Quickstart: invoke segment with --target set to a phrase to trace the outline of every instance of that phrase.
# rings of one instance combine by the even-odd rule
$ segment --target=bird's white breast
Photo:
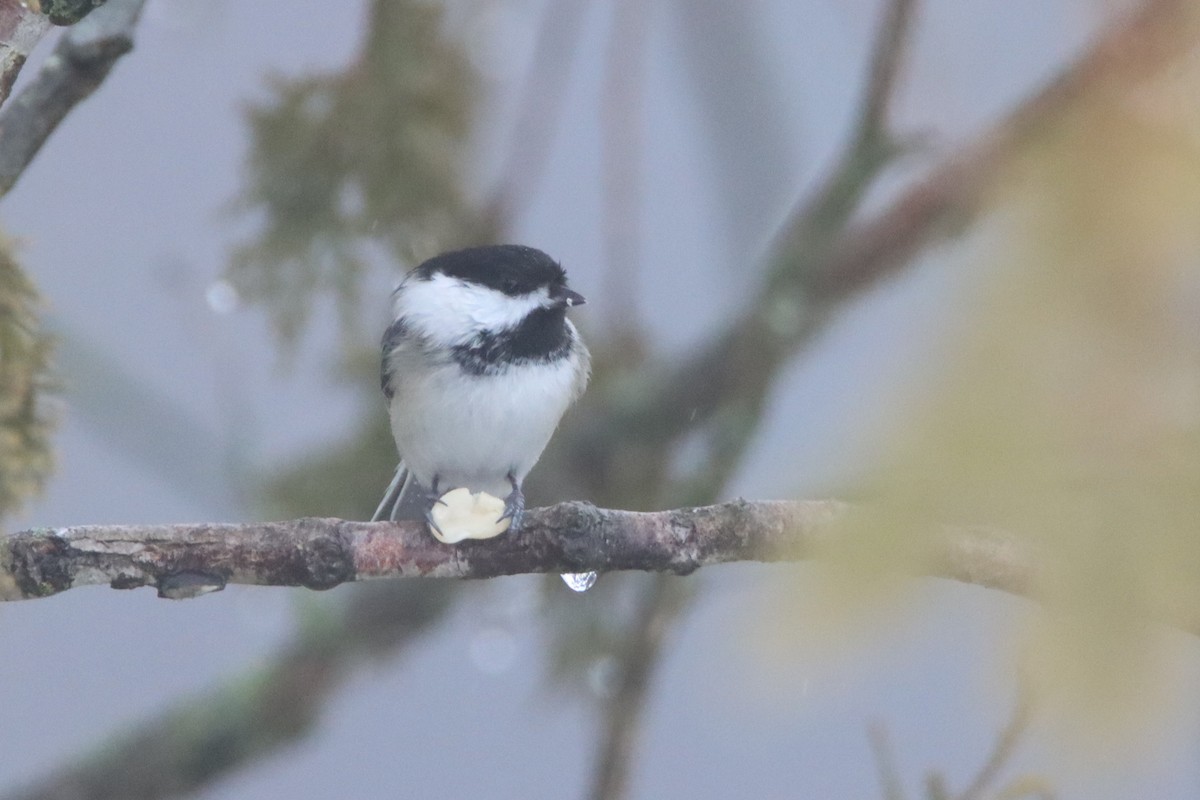
[[[395,364],[400,375],[411,369],[398,383],[389,408],[393,433],[403,461],[427,488],[436,474],[440,491],[461,486],[503,497],[511,488],[506,477],[510,471],[519,484],[539,458],[566,409],[581,387],[581,360],[578,353],[567,358],[547,363],[514,364],[497,373],[477,376],[466,374],[453,362],[431,366],[428,362]]]

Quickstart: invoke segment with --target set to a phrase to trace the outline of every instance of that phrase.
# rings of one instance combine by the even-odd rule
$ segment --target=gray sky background
[[[355,50],[362,25],[362,3],[150,0],[136,44],[97,94],[70,115],[0,210],[65,337],[68,394],[56,476],[42,500],[13,526],[232,519],[246,516],[224,457],[264,470],[349,428],[360,408],[322,369],[327,318],[286,371],[259,310],[214,315],[204,299],[240,229],[222,211],[239,189],[248,136],[239,108],[263,92],[264,76],[340,67]],[[708,588],[684,624],[658,677],[634,779],[634,797],[879,798],[866,730],[874,720],[889,726],[906,782],[915,796],[926,769],[944,769],[957,788],[977,769],[1007,715],[1014,689],[1002,639],[1033,607],[977,588],[930,582],[917,591],[916,613],[866,634],[869,643],[838,657],[800,654],[786,661],[766,659],[746,627],[774,610],[772,589],[802,577],[806,568],[736,565],[697,575]],[[596,720],[583,699],[546,691],[532,579],[512,578],[481,587],[437,630],[399,658],[369,665],[338,696],[313,737],[207,790],[204,798],[298,798],[399,796],[514,798],[580,796],[590,773]],[[864,0],[748,0],[771,81],[779,84],[781,106],[758,113],[748,101],[728,130],[782,150],[769,170],[744,152],[745,198],[724,203],[701,130],[703,111],[684,69],[703,70],[680,36],[683,0],[662,0],[651,15],[645,142],[644,269],[638,284],[639,312],[667,351],[682,350],[751,292],[755,254],[802,189],[819,176],[842,139],[856,100],[878,4]],[[0,608],[1,791],[32,779],[182,696],[212,685],[267,657],[291,630],[293,593],[237,587],[193,602],[163,603],[151,593],[88,589]],[[835,486],[870,449],[856,432],[885,411],[905,369],[920,363],[969,242],[931,254],[918,270],[857,302],[779,386],[757,448],[731,489],[748,497],[804,496]],[[1063,64],[1094,28],[1094,5],[1083,0],[934,0],[924,4],[917,44],[896,114],[903,128],[936,134],[933,155],[994,119]],[[571,97],[539,192],[517,225],[518,238],[560,258],[585,296],[602,296],[598,113],[607,17],[595,3],[571,81]],[[1193,714],[1119,768],[1065,761],[1050,729],[1036,728],[1021,749],[1018,768],[1043,771],[1062,798],[1200,797],[1199,724]],[[491,126],[478,155],[485,174],[503,146],[542,2],[512,0],[491,4],[480,41],[499,41],[478,54],[490,77]],[[133,392],[163,397],[158,416],[121,404],[127,382]],[[1200,669],[1200,646],[1180,636],[1181,659]],[[378,305],[363,314],[384,324],[387,285],[381,285]]]

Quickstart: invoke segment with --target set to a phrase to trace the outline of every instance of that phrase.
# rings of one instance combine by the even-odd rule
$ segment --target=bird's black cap
[[[523,295],[543,287],[553,290],[566,285],[566,274],[561,266],[541,250],[523,245],[506,244],[476,247],[443,253],[422,263],[414,272],[421,278],[427,280],[439,273],[465,281],[489,287],[510,296]]]

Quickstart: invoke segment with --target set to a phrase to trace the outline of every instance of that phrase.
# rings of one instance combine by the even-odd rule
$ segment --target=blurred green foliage
[[[410,0],[373,3],[367,23],[365,43],[355,62],[340,72],[293,78],[275,77],[271,82],[270,97],[247,108],[252,137],[246,183],[236,209],[260,218],[261,231],[234,252],[229,273],[245,296],[266,306],[285,344],[296,340],[316,299],[329,295],[336,302],[344,328],[351,330],[360,315],[359,288],[374,244],[395,263],[406,264],[472,239],[475,228],[462,193],[462,173],[477,93],[477,78],[461,45],[446,29],[441,4]]]
[[[53,343],[40,327],[38,293],[15,259],[11,241],[0,234],[0,516],[11,514],[41,488],[54,463],[50,438],[54,426],[45,401],[45,393],[50,388],[49,365]]]
[[[270,97],[246,109],[252,139],[245,184],[234,210],[259,223],[259,230],[232,254],[228,273],[245,297],[267,309],[286,352],[304,331],[314,306],[329,300],[336,306],[343,335],[338,368],[347,384],[364,388],[362,424],[341,443],[335,443],[271,476],[264,488],[264,510],[273,515],[314,515],[365,518],[373,509],[394,468],[396,456],[377,383],[377,330],[361,330],[362,309],[384,304],[381,299],[360,296],[372,259],[394,274],[439,251],[489,238],[486,224],[469,205],[464,193],[468,147],[478,95],[478,80],[460,36],[449,26],[442,4],[416,0],[377,0],[369,8],[361,51],[345,69],[325,74],[270,79]]]

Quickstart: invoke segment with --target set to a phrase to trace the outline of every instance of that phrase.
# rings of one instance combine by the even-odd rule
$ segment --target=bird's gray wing
[[[381,389],[390,402],[397,393],[407,374],[413,371],[420,356],[421,342],[411,334],[403,320],[395,320],[385,332],[381,344]],[[371,521],[409,519],[424,519],[426,509],[425,493],[412,473],[401,461]]]
[[[381,387],[384,394],[389,400],[394,396],[396,389],[397,376],[394,356],[398,353],[408,349],[414,346],[407,326],[403,319],[397,319],[386,330],[382,338],[381,347]]]

